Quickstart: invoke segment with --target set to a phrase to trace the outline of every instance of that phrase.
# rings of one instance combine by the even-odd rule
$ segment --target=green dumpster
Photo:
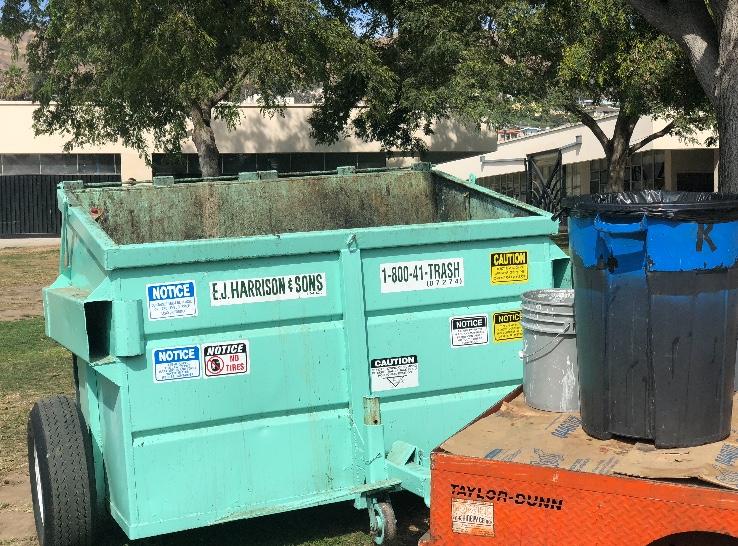
[[[568,259],[549,238],[558,228],[547,213],[421,165],[409,170],[325,173],[285,178],[272,173],[242,173],[238,178],[178,181],[165,177],[131,187],[98,187],[70,181],[60,185],[59,198],[63,219],[59,277],[44,293],[46,333],[73,353],[78,400],[56,397],[36,403],[29,418],[29,461],[37,527],[44,545],[88,542],[102,516],[109,513],[131,539],[341,501],[366,509],[377,544],[391,541],[395,524],[389,494],[403,489],[430,500],[430,450],[522,382],[520,300],[522,292],[560,285],[567,277]]]

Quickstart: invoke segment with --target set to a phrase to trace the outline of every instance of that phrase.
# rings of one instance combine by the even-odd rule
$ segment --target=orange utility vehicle
[[[660,450],[634,442],[591,439],[583,432],[578,414],[557,414],[538,411],[526,406],[520,388],[432,452],[431,508],[430,530],[420,541],[421,546],[641,546],[674,534],[695,531],[720,533],[699,544],[723,544],[738,540],[738,424],[734,413],[732,436],[725,441],[690,449]]]

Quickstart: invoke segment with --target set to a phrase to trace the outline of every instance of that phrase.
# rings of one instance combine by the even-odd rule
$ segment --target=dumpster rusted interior
[[[92,211],[103,230],[118,244],[127,244],[252,236],[287,233],[517,217],[532,215],[529,211],[429,172],[406,171],[338,175],[267,180],[183,183],[164,187],[141,185],[128,188],[88,188],[72,192],[75,204]]]

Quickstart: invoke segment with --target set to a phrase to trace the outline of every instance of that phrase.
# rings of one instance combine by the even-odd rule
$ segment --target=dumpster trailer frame
[[[487,219],[238,237],[118,245],[99,224],[105,211],[76,200],[89,188],[78,182],[61,183],[58,195],[63,218],[59,279],[44,291],[46,333],[74,354],[81,448],[88,451],[92,512],[109,513],[131,539],[341,501],[354,501],[356,508],[367,509],[375,543],[390,542],[395,518],[386,494],[403,489],[430,501],[429,451],[520,381],[519,342],[486,345],[505,363],[492,373],[478,359],[484,348],[436,349],[442,322],[448,336],[449,315],[483,313],[519,309],[520,292],[570,283],[569,259],[549,238],[559,227],[546,212],[421,165],[415,168],[462,197],[496,202],[504,222]],[[221,308],[207,305],[213,282],[262,275],[285,275],[285,268],[298,275],[327,270],[328,297],[297,298],[266,309],[266,302],[227,307],[228,313],[217,314]],[[381,294],[392,305],[379,303],[380,281],[372,270],[384,261],[429,260],[462,256],[468,287]],[[157,383],[156,359],[186,347],[191,355],[219,341],[243,347],[247,374],[210,378],[197,359],[197,379]],[[368,364],[372,359],[412,353],[398,348],[397,333],[407,336],[420,355],[420,375],[434,387],[373,392]],[[29,453],[37,528],[48,526],[36,497],[61,509],[43,476],[52,456],[36,453],[50,437],[40,440],[39,429],[50,417],[42,411],[29,426]],[[493,251],[526,252],[525,281],[490,285],[490,256]],[[311,357],[321,368],[296,366],[302,377],[280,376],[281,393],[270,383],[252,391],[245,378],[266,374],[267,363],[289,362],[288,352]],[[151,286],[173,285],[186,295],[190,281],[197,296],[176,308],[153,307],[145,295]],[[242,173],[237,180],[201,181],[205,184],[241,184],[278,182],[276,173]],[[164,191],[181,185],[166,177],[145,188],[98,190],[119,192]],[[442,360],[452,354],[459,369],[448,371],[440,360],[423,369],[423,361],[433,361],[432,351]],[[262,410],[246,415],[246,397]],[[56,409],[59,416],[74,421],[73,411]],[[262,495],[254,507],[243,501],[251,495]],[[363,180],[353,169],[338,169],[340,173]],[[391,172],[382,175],[393,181],[407,174]],[[270,347],[270,358],[250,363]],[[289,399],[293,406],[264,407]],[[172,221],[160,210],[156,221]],[[208,454],[221,467],[211,470]],[[513,217],[516,210],[529,216]]]

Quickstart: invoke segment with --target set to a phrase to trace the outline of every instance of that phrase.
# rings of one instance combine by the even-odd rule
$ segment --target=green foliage
[[[455,78],[455,71],[471,44],[468,34],[475,31],[477,22],[467,2],[393,2],[389,0],[349,5],[357,13],[364,29],[362,39],[371,48],[390,72],[378,85],[374,73],[351,70],[331,81],[324,88],[324,103],[322,108],[313,115],[313,137],[319,141],[329,143],[335,141],[344,127],[349,127],[361,138],[380,141],[386,148],[423,148],[423,143],[416,135],[419,130],[429,135],[433,120],[447,117],[451,108],[469,99]],[[360,110],[351,118],[351,108],[358,103]]]
[[[188,119],[195,108],[203,112],[209,123],[210,115],[224,119],[232,128],[237,121],[238,111],[229,99],[237,100],[244,87],[262,96],[266,108],[279,110],[281,97],[297,89],[310,89],[331,76],[333,70],[344,71],[349,64],[356,70],[378,74],[382,71],[373,52],[356,38],[343,20],[316,0],[267,0],[263,1],[211,0],[48,0],[32,18],[37,33],[28,50],[29,67],[34,76],[34,97],[42,107],[35,112],[36,130],[41,133],[64,132],[69,136],[67,147],[122,139],[125,145],[147,153],[152,142],[163,151],[178,151],[183,140],[189,137]],[[374,62],[377,70],[367,68]]]
[[[12,44],[16,45],[25,32],[36,29],[42,10],[41,6],[43,2],[36,0],[3,0],[0,4],[0,35],[9,39]]]
[[[373,35],[363,37],[393,72],[392,85],[373,95],[364,79],[344,79],[326,89],[326,102],[331,107],[319,113],[316,136],[327,142],[335,138],[326,116],[340,112],[348,123],[346,101],[364,101],[365,107],[352,126],[359,136],[379,139],[387,145],[414,145],[411,133],[419,128],[431,133],[430,121],[452,115],[480,124],[503,125],[516,122],[520,118],[569,114],[569,119],[578,119],[571,114],[580,99],[592,99],[596,105],[606,100],[618,102],[625,116],[649,115],[678,118],[677,127],[683,132],[710,125],[710,108],[680,48],[670,39],[653,30],[622,0],[474,0],[467,2],[440,0],[384,0],[350,5],[371,15]]]
[[[0,71],[0,100],[29,100],[31,96],[30,80],[26,71],[21,67],[15,64],[11,64],[8,68]]]

